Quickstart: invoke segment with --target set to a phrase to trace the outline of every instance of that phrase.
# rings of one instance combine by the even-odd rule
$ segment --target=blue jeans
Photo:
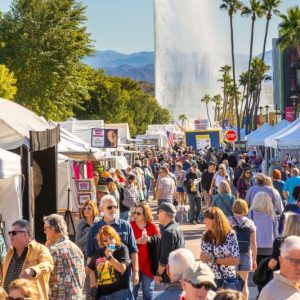
[[[138,285],[136,285],[133,287],[133,291],[134,299],[137,300],[138,300],[138,292],[141,284],[142,286],[142,288],[143,300],[150,300],[153,298],[154,284],[154,279],[151,278],[140,272],[139,274],[140,278]]]
[[[122,219],[126,221],[129,221],[129,215],[130,211],[128,210],[129,211],[120,212],[120,219]]]
[[[190,214],[190,221],[194,221],[199,219],[199,217],[201,210],[201,199],[198,195],[198,197],[196,197],[196,194],[192,194],[188,193],[188,196],[190,208],[189,216]]]
[[[150,179],[146,179],[145,177],[145,187],[146,185],[145,194],[145,200],[147,201],[149,200],[150,190],[151,185],[151,181]]]
[[[111,293],[113,294],[105,295],[105,296],[103,295],[99,296],[97,300],[117,300],[115,299],[122,300],[129,300],[129,289],[123,289],[118,291]]]

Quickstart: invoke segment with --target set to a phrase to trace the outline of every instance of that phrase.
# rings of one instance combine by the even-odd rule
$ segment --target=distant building
[[[273,76],[274,88],[274,100],[280,110],[284,113],[284,117],[287,119],[294,118],[295,116],[294,110],[298,111],[299,115],[300,107],[300,47],[296,48],[289,48],[283,51],[280,50],[277,44],[277,39],[273,39],[273,60],[274,72]]]

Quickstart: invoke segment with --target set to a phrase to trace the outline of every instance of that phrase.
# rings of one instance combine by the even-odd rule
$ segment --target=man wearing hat
[[[266,185],[266,176],[262,173],[257,173],[255,177],[255,185],[250,188],[247,192],[245,199],[249,206],[249,208],[252,204],[253,199],[255,195],[259,192],[264,192],[268,194],[271,198],[275,208],[281,215],[284,209],[280,195],[275,189],[270,187]]]
[[[97,206],[99,207],[100,202],[102,197],[109,194],[110,193],[106,185],[97,185],[96,188],[96,192]]]
[[[214,299],[215,293],[213,290],[216,286],[214,279],[214,273],[207,264],[201,262],[197,262],[191,267],[187,268],[183,275],[181,283],[184,291],[180,299],[183,300],[195,300],[193,299],[209,300]]]
[[[166,202],[161,204],[158,208],[158,219],[159,223],[162,227],[161,234],[161,240],[158,251],[159,255],[159,264],[155,278],[156,284],[165,283],[169,283],[170,279],[166,273],[166,266],[168,263],[169,254],[173,251],[180,248],[184,248],[184,237],[183,233],[178,225],[175,220],[176,213],[176,209],[174,205],[168,202]]]

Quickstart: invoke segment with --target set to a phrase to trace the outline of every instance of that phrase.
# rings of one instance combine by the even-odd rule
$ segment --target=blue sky
[[[153,0],[82,0],[82,3],[87,6],[87,14],[88,20],[87,24],[88,30],[92,35],[96,49],[103,50],[109,49],[118,51],[124,53],[129,53],[141,51],[152,51],[154,48],[154,24]],[[249,50],[249,37],[250,19],[237,17],[235,20],[235,26],[236,52],[243,54],[247,54]],[[229,24],[227,16],[225,12],[220,12],[218,8],[222,0],[198,0],[205,1],[216,7],[216,21],[224,29],[224,33],[229,37]],[[254,51],[258,55],[261,51],[265,26],[265,20],[262,20],[257,23]],[[277,16],[271,20],[267,49],[271,49],[271,38],[277,37],[277,30],[280,20]],[[280,7],[281,11],[285,13],[288,7],[299,4],[299,0],[283,0]],[[0,10],[7,11],[12,0],[0,0]],[[183,3],[190,0],[182,0]]]

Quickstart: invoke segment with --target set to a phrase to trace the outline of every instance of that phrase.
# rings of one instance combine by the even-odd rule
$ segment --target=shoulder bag
[[[230,213],[232,215],[233,215],[232,210],[224,200],[219,193],[218,196],[221,200],[224,205]]]
[[[219,264],[216,264],[219,271],[221,275],[221,284],[218,284],[218,289],[230,289],[240,291],[242,292],[244,287],[245,282],[236,271],[236,277],[234,278],[230,277],[225,279],[221,268]],[[212,253],[215,259],[217,259],[217,258],[214,253],[214,245],[212,244],[213,253]]]

